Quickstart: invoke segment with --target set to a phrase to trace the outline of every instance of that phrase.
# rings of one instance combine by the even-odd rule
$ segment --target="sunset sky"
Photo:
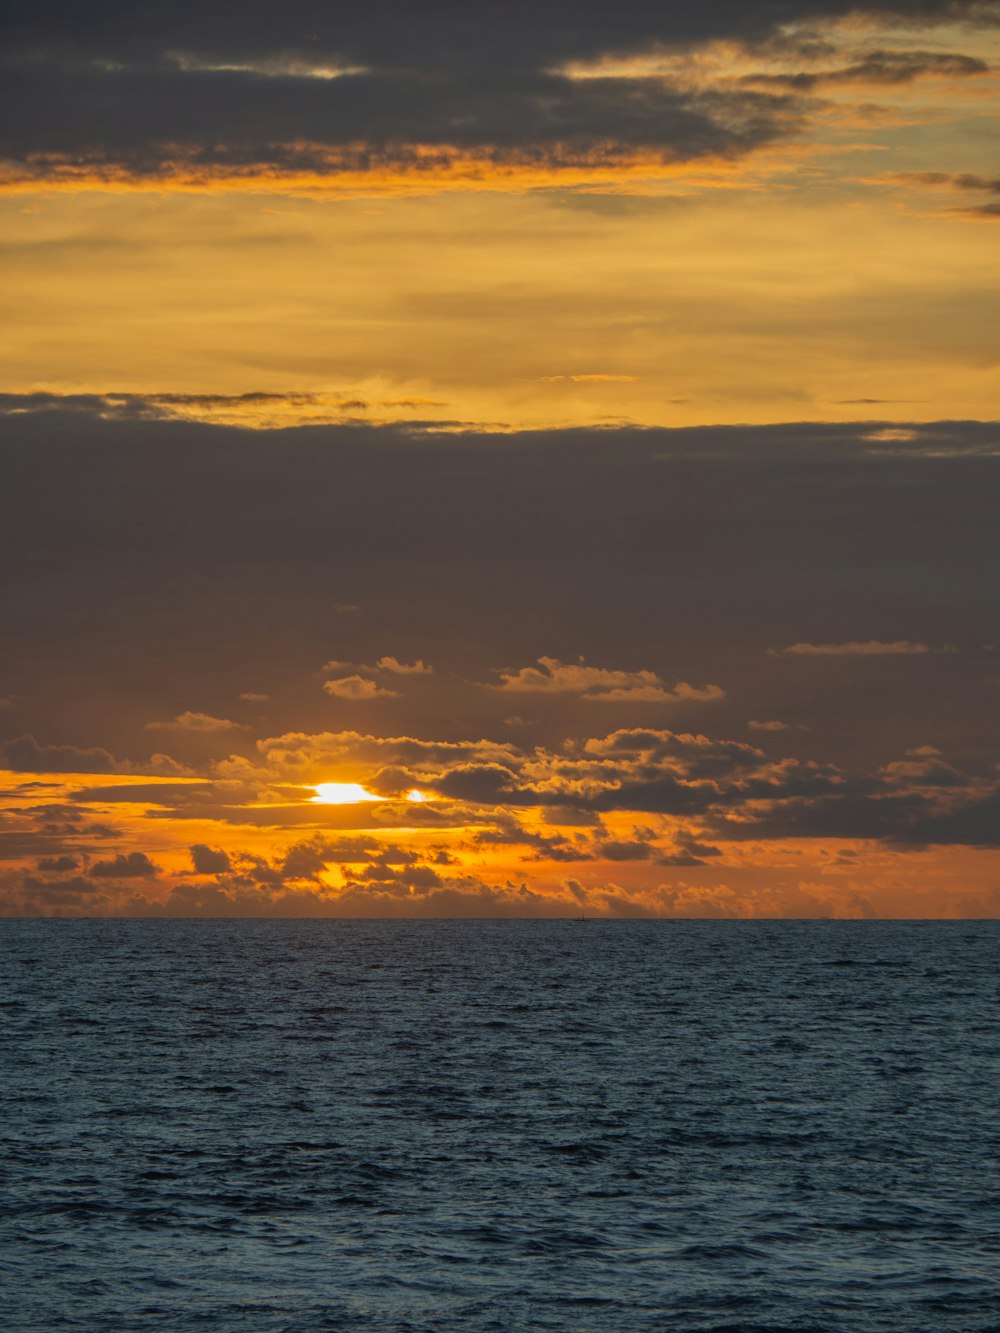
[[[411,3],[11,2],[2,47],[0,430],[4,483],[0,679],[0,912],[7,915],[1000,917],[1000,150],[1000,1],[905,0],[858,7],[838,0]]]

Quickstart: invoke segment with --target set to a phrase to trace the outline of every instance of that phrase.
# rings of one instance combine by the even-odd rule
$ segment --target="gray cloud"
[[[79,864],[77,857],[65,855],[50,857],[43,857],[38,860],[37,864],[39,871],[56,872],[64,872],[76,869]]]
[[[127,854],[117,853],[112,860],[95,862],[90,868],[90,874],[95,878],[154,878],[159,870],[144,852],[136,851]]]
[[[873,639],[865,641],[850,641],[839,643],[819,643],[797,642],[780,649],[770,649],[769,654],[775,656],[842,657],[920,656],[930,653],[952,653],[958,650],[952,645],[931,646],[925,643],[902,640],[887,642]]]
[[[223,849],[214,849],[205,844],[195,844],[190,849],[192,864],[195,872],[199,874],[213,874],[224,873],[230,869],[230,860],[228,855]]]
[[[986,196],[985,201],[950,209],[952,213],[961,214],[971,218],[990,221],[1000,217],[1000,184],[1000,178],[973,173],[917,172],[894,174],[887,179],[893,184],[939,187],[963,194],[978,193]]]
[[[55,745],[39,744],[31,734],[24,734],[0,743],[0,767],[19,772],[85,773],[116,772],[117,765],[113,756],[101,747],[79,747],[71,745]]]
[[[891,86],[911,83],[919,79],[930,77],[943,78],[970,77],[989,73],[989,65],[980,59],[962,54],[921,51],[880,50],[867,53],[864,57],[844,66],[789,74],[748,75],[747,81],[756,85],[782,87],[796,91],[809,91],[821,87],[857,84],[882,84]]]
[[[655,854],[655,850],[649,841],[638,839],[630,840],[610,840],[599,845],[596,850],[600,856],[605,859],[618,862],[650,859]]]
[[[889,22],[928,24],[992,16],[992,6],[972,0],[893,0],[865,7],[842,0],[778,0],[764,9],[729,0],[694,6],[655,6],[636,0],[610,6],[556,0],[541,9],[522,0],[479,4],[474,11],[385,0],[348,10],[303,0],[282,7],[153,3],[139,7],[116,0],[100,8],[53,0],[30,7],[21,0],[7,7],[3,154],[29,176],[78,167],[137,176],[259,169],[314,172],[365,170],[397,163],[422,172],[437,164],[414,145],[470,150],[488,159],[556,165],[645,148],[674,159],[743,152],[794,131],[801,119],[800,86],[691,91],[660,80],[570,79],[557,72],[570,61],[667,47],[682,49],[722,37],[751,44],[772,38],[789,24],[820,22],[866,8]],[[917,62],[886,51],[857,66],[827,72],[826,81],[866,78],[894,82],[915,77]],[[968,73],[961,56],[922,56],[924,68],[950,61],[949,73]]]
[[[275,61],[271,68],[294,67],[297,59],[306,66],[415,68],[446,71],[458,63],[481,69],[540,69],[562,58],[586,58],[602,52],[621,52],[664,43],[682,45],[727,35],[759,40],[784,26],[864,11],[911,24],[996,18],[995,7],[980,0],[887,0],[869,4],[848,0],[777,0],[765,7],[748,7],[739,0],[707,0],[702,6],[649,5],[640,0],[623,0],[616,7],[551,0],[543,9],[527,0],[487,0],[466,12],[444,3],[424,7],[417,16],[406,0],[375,0],[361,8],[333,11],[321,0],[291,0],[280,8],[257,0],[242,6],[156,0],[137,8],[126,0],[109,0],[97,10],[79,0],[11,0],[5,10],[9,46],[16,51],[43,53],[64,61],[103,57],[121,62],[155,59],[169,52],[186,52],[201,63]],[[200,63],[195,59],[177,60],[177,65]]]

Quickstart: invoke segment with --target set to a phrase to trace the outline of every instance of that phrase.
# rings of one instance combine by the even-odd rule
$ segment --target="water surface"
[[[795,1331],[978,1333],[1000,1329],[1000,927],[995,923],[21,921],[0,924],[0,998],[4,1045],[0,1326],[16,1331],[246,1330],[261,1333],[367,1330],[448,1333]]]

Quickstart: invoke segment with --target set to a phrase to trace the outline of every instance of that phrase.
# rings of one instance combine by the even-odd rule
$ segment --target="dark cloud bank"
[[[912,847],[928,841],[997,845],[1000,568],[995,530],[1000,492],[1000,433],[989,423],[935,423],[886,442],[877,423],[670,430],[607,429],[504,435],[332,426],[260,432],[174,421],[103,418],[100,400],[6,400],[0,442],[10,504],[0,534],[6,650],[0,689],[18,702],[0,715],[4,767],[24,772],[205,773],[204,764],[233,752],[261,763],[261,737],[280,755],[310,736],[424,737],[424,742],[339,742],[341,751],[380,766],[385,793],[401,792],[416,774],[449,799],[513,808],[559,803],[595,817],[618,808],[700,818],[714,837],[873,837]],[[330,662],[390,680],[394,689],[368,698],[336,698],[322,688]],[[579,659],[602,671],[655,674],[664,687],[597,691]],[[204,784],[162,789],[174,806],[229,818]],[[611,766],[615,785],[573,792],[571,764]],[[225,720],[227,725],[150,731],[151,720],[184,716]],[[556,691],[532,664],[547,655],[568,685]],[[385,675],[378,662],[422,662],[435,669]],[[654,737],[704,732],[714,749]],[[539,678],[545,688],[511,691],[497,682]],[[533,771],[534,746],[551,756]],[[621,844],[619,860],[646,855]]]
[[[556,165],[582,161],[609,161],[638,148],[678,159],[737,154],[795,131],[802,119],[805,95],[824,79],[807,73],[767,87],[691,90],[661,80],[569,79],[562,72],[569,62],[662,49],[682,50],[713,39],[815,45],[815,34],[789,38],[787,26],[818,23],[860,12],[892,24],[932,24],[960,20],[995,23],[999,8],[990,0],[888,0],[883,4],[852,4],[839,0],[777,0],[752,6],[736,0],[691,4],[525,2],[415,5],[393,0],[349,7],[299,1],[292,4],[13,4],[6,6],[2,150],[13,172],[40,178],[76,169],[144,176],[175,172],[366,170],[392,163],[423,171],[443,163],[412,151],[418,145],[468,151],[486,159]],[[906,55],[889,51],[850,77],[893,82],[914,76]],[[977,73],[979,63],[959,53],[948,57],[952,74]]]

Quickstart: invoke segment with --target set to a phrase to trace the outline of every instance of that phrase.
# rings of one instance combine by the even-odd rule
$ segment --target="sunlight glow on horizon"
[[[381,800],[379,796],[369,792],[359,783],[345,783],[329,782],[314,785],[315,795],[310,799],[315,803],[339,805]]]
[[[387,797],[367,791],[360,783],[326,782],[313,785],[316,794],[309,799],[314,803],[338,805],[366,802],[402,799],[412,803],[424,803],[432,799],[430,795],[414,788],[408,791],[403,798]]]

